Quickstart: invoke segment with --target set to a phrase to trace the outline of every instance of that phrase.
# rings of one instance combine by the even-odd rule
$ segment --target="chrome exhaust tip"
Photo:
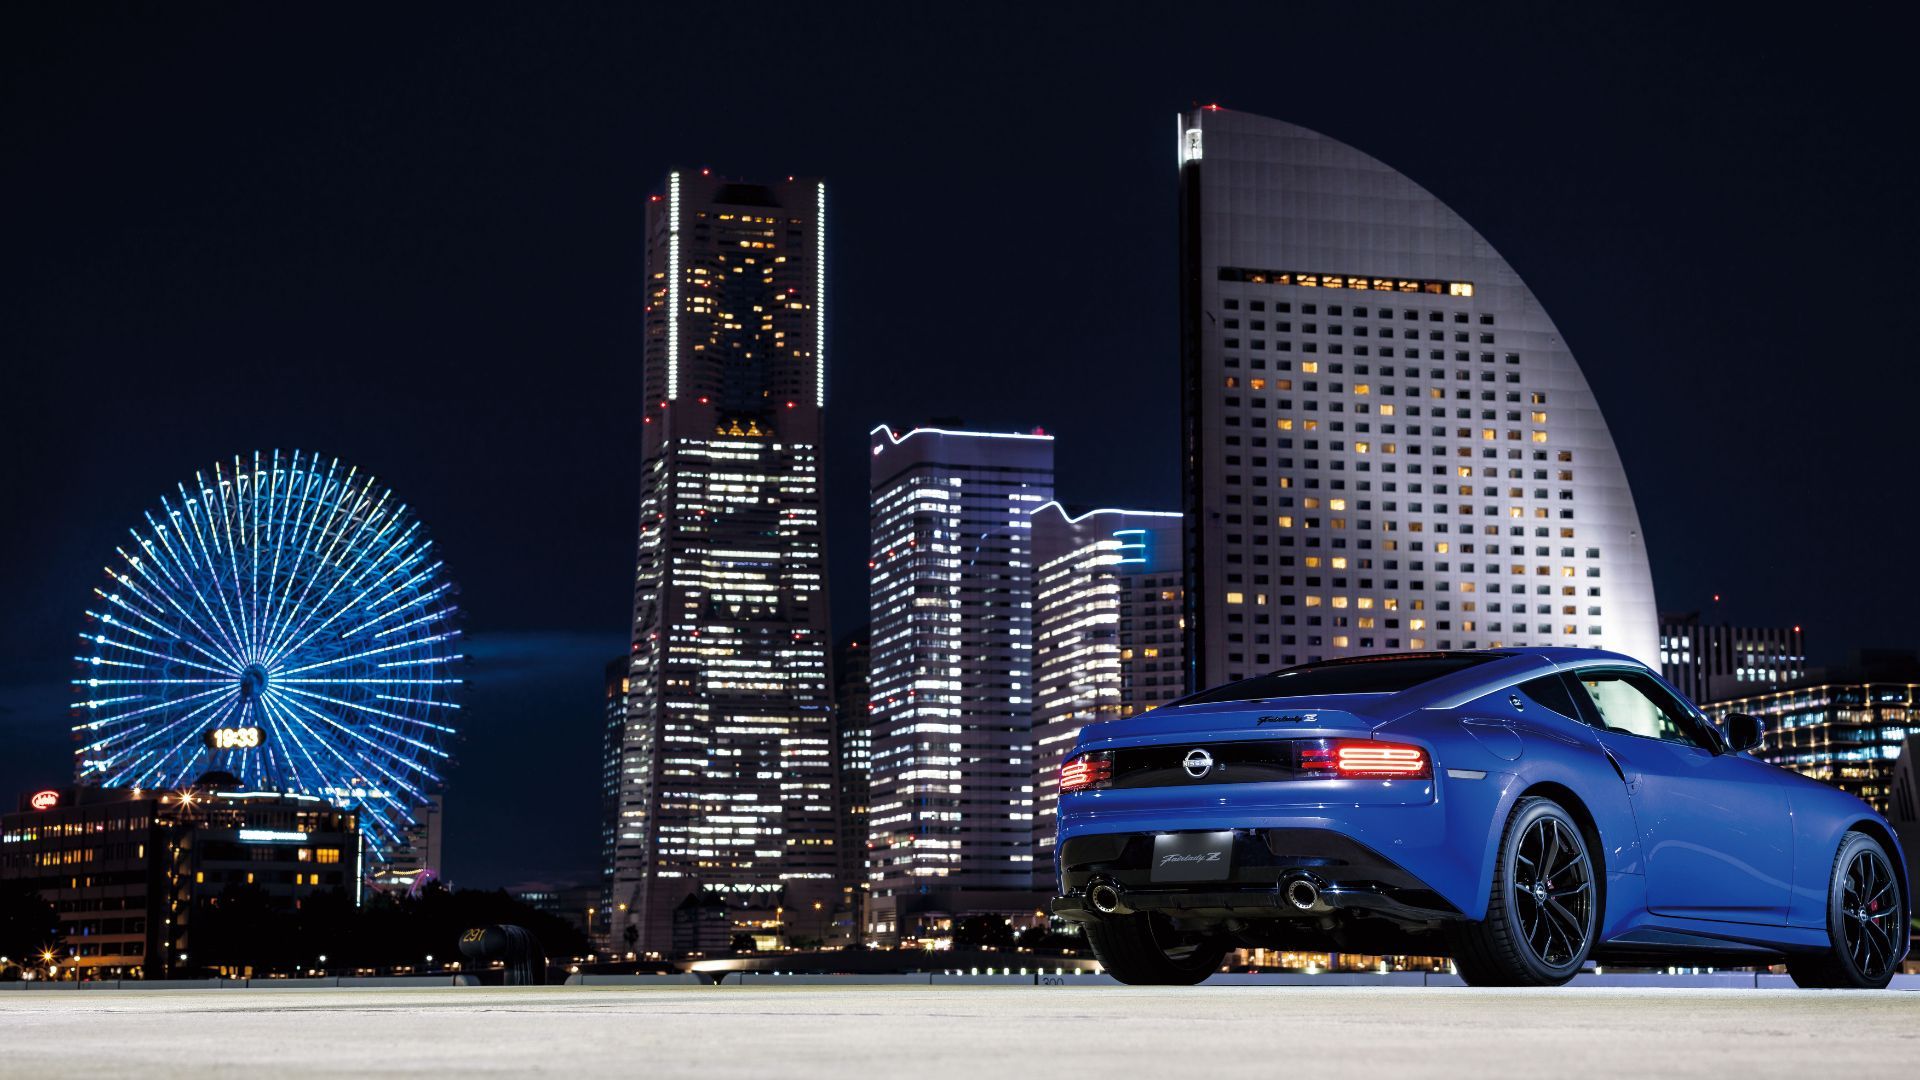
[[[1106,915],[1116,915],[1129,913],[1129,909],[1119,886],[1113,882],[1102,880],[1090,885],[1087,895],[1089,904],[1097,911]]]
[[[1285,886],[1284,895],[1287,901],[1295,908],[1302,911],[1314,910],[1320,902],[1319,888],[1310,878],[1300,877],[1292,880]]]

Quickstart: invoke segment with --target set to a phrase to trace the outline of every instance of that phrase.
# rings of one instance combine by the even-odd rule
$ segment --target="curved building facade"
[[[1466,221],[1410,179],[1354,148],[1293,124],[1209,106],[1179,117],[1185,566],[1189,680],[1201,687],[1296,663],[1370,652],[1556,645],[1608,648],[1657,664],[1657,615],[1644,538],[1622,464],[1596,401],[1560,332],[1515,270]]]

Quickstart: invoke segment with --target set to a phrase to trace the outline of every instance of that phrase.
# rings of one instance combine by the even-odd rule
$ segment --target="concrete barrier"
[[[565,985],[587,987],[693,986],[708,985],[769,987],[786,986],[964,986],[1116,987],[1120,983],[1105,973],[1045,972],[1026,974],[913,973],[848,975],[730,972],[717,979],[699,974],[571,975]],[[462,974],[427,976],[338,977],[232,980],[123,980],[0,982],[1,991],[285,990],[341,988],[455,988],[481,985],[477,975]],[[1309,975],[1304,973],[1218,973],[1204,983],[1212,986],[1465,988],[1459,976],[1443,973],[1397,972],[1390,973],[1334,972]],[[1569,986],[1638,989],[1734,989],[1795,990],[1788,976],[1766,973],[1722,972],[1685,975],[1638,973],[1576,975]],[[1920,993],[1920,974],[1895,976],[1888,989]]]
[[[1035,985],[1044,987],[1120,986],[1119,981],[1106,973],[1068,972],[1064,973],[1044,973],[1035,977]]]
[[[571,974],[564,981],[564,985],[575,986],[643,986],[666,985],[703,985],[708,981],[693,973],[640,973],[634,974]]]
[[[344,976],[339,978],[338,985],[344,988],[351,987],[371,988],[376,987],[387,987],[472,986],[480,985],[478,977],[471,975],[443,975],[439,976]]]
[[[1223,973],[1214,975],[1207,980],[1209,985],[1300,985],[1319,986],[1346,985],[1379,987],[1386,986],[1426,986],[1426,972],[1331,972],[1311,974],[1305,973]]]
[[[751,972],[734,972],[727,975],[719,985],[748,985],[758,987],[790,985],[929,985],[931,981],[930,973],[882,974],[786,974]]]

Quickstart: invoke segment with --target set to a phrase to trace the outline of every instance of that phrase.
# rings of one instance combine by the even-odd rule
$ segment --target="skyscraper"
[[[588,937],[597,949],[618,952],[627,951],[624,940],[615,940],[616,924],[623,934],[627,922],[615,919],[615,862],[620,832],[624,747],[626,743],[626,711],[631,662],[630,655],[621,655],[608,662],[603,670],[602,755],[601,795],[602,812],[600,892],[587,928]]]
[[[828,621],[820,476],[825,342],[825,186],[812,178],[760,185],[702,173],[672,173],[648,207],[642,476],[632,644],[613,873],[616,910],[637,929],[640,952],[670,950],[673,912],[689,894],[714,893],[758,934],[774,929],[778,910],[832,901],[837,862]]]
[[[836,707],[835,754],[839,770],[839,837],[841,906],[833,918],[834,933],[828,937],[854,942],[863,940],[868,883],[866,879],[866,861],[869,791],[871,768],[871,734],[869,714],[869,663],[871,654],[869,628],[864,625],[836,642],[834,673]]]
[[[870,932],[885,942],[921,937],[929,927],[971,914],[1031,908],[1034,865],[1032,847],[1032,583],[1031,512],[1053,498],[1053,440],[1045,434],[1000,434],[920,428],[899,434],[883,425],[871,434],[871,778],[869,830]]]
[[[1807,676],[1806,652],[1800,627],[1743,627],[1704,624],[1698,612],[1661,615],[1659,646],[1662,676],[1699,704],[1778,688],[1798,682]]]
[[[1180,595],[1182,518],[1180,513],[1105,509],[1072,516],[1058,503],[1049,503],[1035,511],[1032,518],[1036,571],[1034,618],[1036,700],[1034,710],[1035,872],[1044,886],[1054,845],[1059,766],[1084,724],[1130,716],[1181,697],[1184,684],[1182,606]]]
[[[1183,497],[1187,518],[1185,570],[1190,681],[1202,686],[1315,659],[1379,651],[1555,645],[1606,647],[1657,663],[1657,620],[1643,536],[1621,463],[1597,404],[1564,339],[1520,277],[1467,222],[1408,178],[1356,149],[1292,124],[1208,106],[1179,117]]]

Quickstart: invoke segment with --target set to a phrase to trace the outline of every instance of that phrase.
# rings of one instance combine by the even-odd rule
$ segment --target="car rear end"
[[[1489,808],[1449,806],[1435,772],[1435,745],[1418,735],[1423,725],[1393,723],[1433,702],[1424,689],[1495,658],[1476,655],[1462,662],[1429,664],[1430,671],[1338,670],[1339,680],[1300,680],[1301,687],[1327,685],[1356,691],[1313,696],[1287,692],[1285,682],[1223,689],[1131,719],[1089,726],[1062,767],[1056,866],[1062,890],[1052,909],[1063,918],[1086,921],[1141,912],[1162,913],[1183,926],[1218,926],[1270,937],[1276,947],[1305,946],[1351,926],[1422,934],[1462,916],[1455,900],[1477,874]],[[1471,851],[1449,841],[1463,811],[1475,836]],[[1476,784],[1467,801],[1497,797],[1490,785]]]

